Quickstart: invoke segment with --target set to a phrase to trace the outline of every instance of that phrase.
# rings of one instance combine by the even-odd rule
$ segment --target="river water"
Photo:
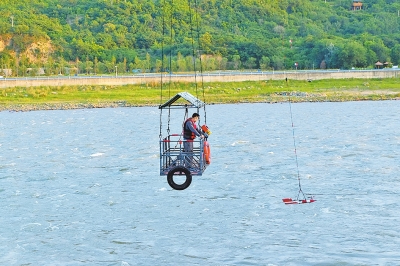
[[[206,119],[212,134],[209,139],[213,161],[202,176],[194,176],[190,187],[182,191],[171,190],[165,178],[159,176],[159,150],[160,114],[158,108],[153,107],[0,113],[0,265],[319,265],[400,265],[400,205],[399,194],[400,130],[400,101],[378,101],[370,102],[211,105],[207,107]],[[281,198],[297,197],[300,177],[302,191],[308,195],[314,195],[317,201],[310,204],[284,205]],[[171,123],[171,131],[179,130],[183,117],[182,112]],[[162,132],[168,126],[163,121]]]

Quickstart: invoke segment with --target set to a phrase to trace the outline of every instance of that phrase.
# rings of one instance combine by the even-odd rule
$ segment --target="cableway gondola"
[[[211,156],[209,144],[207,139],[211,132],[206,125],[201,126],[201,131],[205,137],[192,140],[184,139],[182,133],[169,134],[169,125],[168,124],[167,136],[163,137],[160,130],[160,176],[167,176],[168,184],[174,189],[179,190],[183,190],[190,186],[192,180],[192,176],[201,176],[211,162]],[[182,92],[177,94],[165,103],[159,106],[162,115],[162,110],[167,109],[169,110],[168,115],[169,117],[171,109],[185,110],[184,122],[187,120],[188,112],[189,108],[195,108],[199,114],[200,112],[200,108],[206,104],[187,92]],[[194,151],[190,152],[184,150],[185,142],[192,142]],[[177,176],[185,176],[184,183],[179,183],[173,178]],[[170,119],[168,116],[168,122]]]
[[[163,34],[161,54],[161,97],[159,109],[160,109],[160,176],[167,176],[168,183],[174,189],[179,190],[183,190],[190,186],[192,180],[192,176],[201,176],[211,161],[210,147],[207,139],[211,133],[206,125],[206,112],[205,95],[202,77],[201,47],[199,37],[199,20],[196,10],[198,10],[197,1],[188,0],[186,8],[189,12],[187,17],[175,17],[176,13],[174,1],[163,1]],[[168,85],[168,96],[171,97],[171,87],[174,85],[171,77],[172,71],[176,71],[176,66],[172,64],[172,58],[178,56],[172,52],[177,53],[180,51],[175,44],[182,36],[177,36],[180,31],[180,20],[188,18],[190,20],[185,22],[190,25],[190,32],[192,43],[192,52],[191,59],[193,63],[194,79],[193,83],[195,87],[194,90],[196,97],[188,92],[181,92],[177,94],[163,103],[164,92],[163,94],[164,84]],[[192,127],[197,128],[201,133],[201,138],[188,138],[181,129],[177,133],[171,134],[170,131],[171,112],[173,109],[184,110],[185,115],[182,125],[184,129],[188,119],[188,109],[195,108],[197,117],[202,117],[204,125],[200,127],[199,122],[191,120]],[[162,128],[163,110],[167,110],[168,114],[168,125],[165,136]],[[199,94],[197,78],[198,73],[200,73],[202,89],[203,101],[199,100]],[[163,81],[164,74],[162,72],[169,72],[169,81]],[[178,178],[184,176],[184,182],[177,182]],[[165,50],[169,51],[169,56],[164,55]],[[199,116],[201,107],[204,112]],[[200,62],[197,67],[196,61]],[[192,26],[197,24],[197,28]],[[168,62],[168,66],[164,64]]]

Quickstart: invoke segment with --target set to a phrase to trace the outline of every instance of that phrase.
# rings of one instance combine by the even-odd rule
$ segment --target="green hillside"
[[[157,71],[161,70],[190,71],[194,67],[205,70],[276,69],[293,69],[297,61],[298,69],[341,68],[374,68],[377,61],[395,65],[400,64],[400,2],[396,0],[363,0],[361,10],[352,10],[353,0],[178,0],[33,0],[27,1],[1,0],[0,7],[0,75],[17,76],[36,75],[42,71],[44,75],[65,74],[90,74],[131,73],[135,71]]]

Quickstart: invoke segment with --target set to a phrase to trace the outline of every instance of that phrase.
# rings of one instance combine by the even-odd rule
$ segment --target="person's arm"
[[[192,123],[190,122],[189,121],[186,125],[190,131],[194,133],[197,137],[201,136],[201,134],[198,130],[194,128]]]
[[[198,135],[200,138],[204,138],[205,137],[201,129],[200,128],[196,128],[196,131],[200,134]]]

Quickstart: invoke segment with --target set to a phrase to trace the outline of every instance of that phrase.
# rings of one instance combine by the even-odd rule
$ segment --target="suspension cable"
[[[198,14],[198,4],[197,0],[194,0],[195,6],[195,11],[197,12],[194,12],[196,24],[197,40],[198,53],[200,66],[200,72],[202,93],[204,105],[203,107],[204,113],[204,123],[207,124],[206,116],[206,102],[205,98],[204,79],[203,73],[202,54],[202,48],[200,40],[200,24]],[[196,68],[195,70],[195,76],[196,74]],[[197,92],[197,87],[196,88],[196,94]],[[197,82],[196,81],[196,86],[197,86]],[[194,47],[193,50],[194,52]]]
[[[173,18],[174,8],[173,10],[174,5],[174,1],[172,0],[171,0],[170,23],[170,40],[169,63],[169,79],[168,90],[168,94],[169,100],[171,97],[171,93],[172,73],[172,49],[174,41],[172,40],[174,39],[173,32]],[[168,136],[170,133],[170,128],[171,110],[171,106],[168,106],[168,126],[167,130]]]
[[[291,102],[291,98],[290,94],[291,94],[289,91],[289,99],[290,115],[292,128],[292,132],[294,148],[295,158],[297,170],[297,175],[299,190],[296,201],[297,200],[299,200],[300,193],[301,194],[302,194],[304,199],[306,199],[305,195],[302,190],[301,185],[300,179],[299,168],[297,152],[295,136],[295,132],[294,127],[292,109]]]
[[[161,81],[160,88],[160,106],[162,105],[163,101],[163,80],[164,62],[164,46],[165,26],[165,22],[166,4],[166,0],[163,1],[162,16],[162,33],[161,52],[161,60],[160,79],[160,83]],[[160,130],[159,137],[161,141],[162,135],[162,108],[160,108]]]
[[[196,96],[198,99],[198,88],[197,83],[196,58],[195,48],[194,39],[194,33],[192,16],[193,12],[192,11],[191,2],[192,1],[188,0],[189,12],[189,21],[191,38],[192,52],[194,76],[195,82],[195,86]]]
[[[185,104],[185,112],[182,125],[182,129],[184,130],[184,125],[189,116],[188,115],[188,106],[189,105]]]

